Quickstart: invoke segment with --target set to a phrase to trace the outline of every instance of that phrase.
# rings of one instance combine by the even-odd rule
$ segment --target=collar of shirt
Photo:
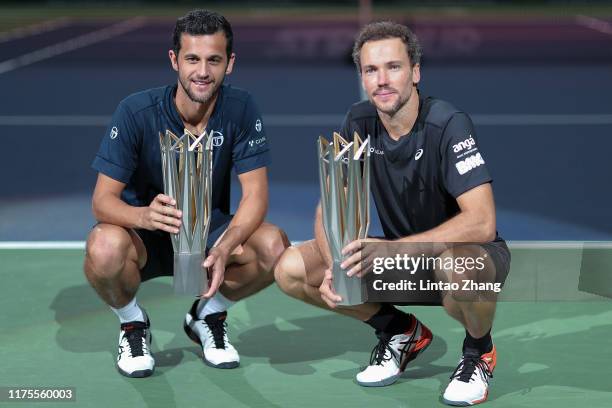
[[[170,119],[172,123],[171,124],[181,131],[182,134],[185,127],[175,103],[175,97],[178,85],[176,83],[175,85],[168,87],[164,100],[164,109],[167,115]],[[221,113],[224,99],[224,92],[226,85],[223,83],[219,89],[219,93],[212,112],[207,124],[206,129],[208,131],[216,130],[219,126],[220,111]]]

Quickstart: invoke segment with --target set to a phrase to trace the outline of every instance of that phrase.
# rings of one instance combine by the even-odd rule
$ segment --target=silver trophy
[[[342,297],[341,305],[354,305],[364,303],[365,294],[362,290],[361,279],[356,277],[348,277],[340,265],[343,259],[341,252],[343,247],[355,240],[366,238],[370,221],[369,198],[370,160],[369,137],[363,142],[356,132],[351,142],[346,141],[338,133],[334,133],[332,142],[321,136],[318,141],[318,151],[323,225],[333,261],[332,273],[334,290]]]
[[[170,234],[174,253],[174,275],[173,284],[175,293],[189,295],[198,296],[208,289],[208,279],[202,265],[204,259],[211,215],[212,179],[212,137],[205,132],[201,136],[197,137],[185,129],[183,136],[178,137],[167,129],[166,134],[159,133],[164,189],[164,194],[176,199],[176,208],[182,211],[181,225],[178,234]]]

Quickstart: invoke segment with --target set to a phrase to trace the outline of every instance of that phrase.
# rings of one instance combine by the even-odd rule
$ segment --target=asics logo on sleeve
[[[261,132],[262,128],[262,123],[260,119],[257,119],[255,123],[255,128],[258,133]]]
[[[415,161],[418,161],[421,157],[423,153],[423,149],[418,149],[415,155]]]
[[[110,138],[112,139],[116,139],[118,136],[118,128],[115,126],[111,128],[110,134]]]

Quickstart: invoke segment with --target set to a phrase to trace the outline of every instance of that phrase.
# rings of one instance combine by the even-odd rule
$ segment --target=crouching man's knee
[[[86,245],[86,252],[84,270],[87,277],[90,281],[106,281],[116,279],[123,269],[130,256],[137,258],[130,234],[126,229],[118,226],[107,224],[100,224],[95,226],[89,235]]]
[[[452,285],[452,290],[443,291],[443,296],[452,296],[454,300],[464,302],[487,301],[494,301],[501,289],[499,284],[495,282],[496,276],[495,265],[486,251],[480,245],[465,245],[450,249],[439,255],[443,267],[435,269],[436,279]]]
[[[306,274],[303,260],[300,252],[297,247],[288,247],[281,256],[274,269],[274,277],[277,284],[282,291],[291,296],[297,297],[299,291],[301,291],[306,279]]]

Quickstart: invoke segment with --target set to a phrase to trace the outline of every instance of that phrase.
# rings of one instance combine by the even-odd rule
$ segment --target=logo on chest
[[[423,153],[423,149],[421,148],[422,149],[418,149],[416,153],[414,159],[415,157],[415,161],[418,161],[421,157]]]
[[[213,130],[209,133],[212,138],[212,143],[213,147],[221,147],[224,141],[224,136],[222,132]]]
[[[380,149],[378,149],[374,147],[370,147],[369,152],[370,150],[370,154],[380,155],[384,155],[384,151]]]

